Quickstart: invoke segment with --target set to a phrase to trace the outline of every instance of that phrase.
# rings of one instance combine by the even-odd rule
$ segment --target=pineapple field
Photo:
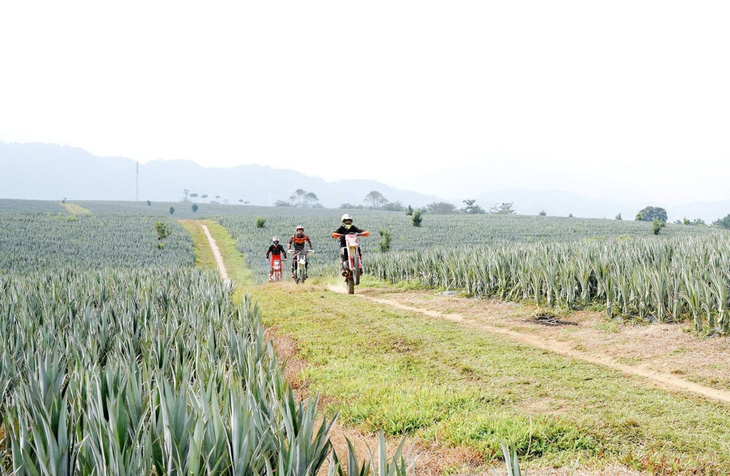
[[[339,225],[340,210],[255,207],[201,204],[196,212],[181,203],[75,202],[89,213],[50,202],[0,201],[0,473],[5,474],[240,474],[275,475],[340,474],[503,474],[513,451],[525,474],[727,474],[730,469],[730,403],[721,396],[730,389],[727,335],[730,330],[730,236],[722,230],[703,226],[667,225],[657,237],[649,223],[555,217],[426,215],[418,228],[403,213],[355,210],[355,224],[372,232],[362,240],[366,276],[355,297],[339,294],[339,247],[329,234]],[[273,234],[284,243],[300,223],[315,245],[308,285],[266,284],[268,264],[264,256]],[[219,278],[194,220],[205,218],[221,247],[232,282]],[[720,397],[679,389],[684,381],[717,391]],[[657,384],[650,373],[674,376],[676,383]],[[548,341],[571,348],[564,353],[539,343]],[[386,248],[380,230],[393,237]],[[542,326],[545,317],[558,327]]]

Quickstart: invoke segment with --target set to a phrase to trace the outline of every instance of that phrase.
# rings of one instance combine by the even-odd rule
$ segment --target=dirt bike
[[[282,264],[281,255],[272,255],[271,260],[270,267],[271,265],[270,281],[276,282],[281,281],[282,277]]]
[[[369,236],[369,230],[361,233],[349,233],[345,235],[345,241],[346,245],[343,251],[347,254],[347,258],[343,263],[343,273],[346,282],[348,294],[354,294],[354,286],[359,285],[362,272],[362,265],[360,253],[359,240],[360,236],[366,237]],[[344,235],[334,232],[331,237],[338,239]]]
[[[315,251],[310,249],[310,250],[295,251],[291,251],[294,266],[294,270],[295,280],[297,284],[301,284],[308,278],[307,267],[307,254]]]

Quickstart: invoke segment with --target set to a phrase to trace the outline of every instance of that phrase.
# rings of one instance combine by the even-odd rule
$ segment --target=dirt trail
[[[630,330],[619,339],[606,339],[605,331],[582,328],[579,338],[554,329],[550,329],[535,323],[526,324],[527,319],[515,320],[513,316],[502,315],[503,319],[487,316],[489,306],[495,306],[495,301],[484,301],[488,309],[469,302],[457,302],[473,300],[457,297],[435,297],[426,293],[395,293],[384,291],[365,289],[356,294],[359,298],[400,309],[433,317],[453,321],[482,331],[504,336],[512,340],[561,355],[618,370],[624,373],[642,377],[665,389],[685,391],[730,404],[730,391],[708,387],[661,370],[660,366],[666,366],[668,362],[647,353],[656,351],[656,346],[663,347],[665,352],[674,348],[668,343],[651,343],[645,341],[652,338]],[[689,369],[698,367],[694,360],[706,363],[724,361],[727,353],[720,349],[707,355],[684,356],[685,363]],[[631,341],[635,341],[633,347],[634,354],[627,358],[619,349],[609,352],[612,340],[629,341],[628,347],[632,347]],[[657,338],[677,341],[678,336],[658,334]],[[332,292],[347,292],[341,286],[329,286]],[[621,362],[620,359],[636,361],[635,365]],[[444,302],[449,303],[444,312],[435,309],[444,306]],[[452,312],[461,305],[465,312]],[[679,374],[690,373],[683,370],[674,370]],[[602,340],[594,346],[590,342]],[[502,302],[501,306],[511,306]],[[601,315],[596,318],[606,320]],[[577,333],[571,328],[571,334]]]
[[[227,271],[224,264],[223,259],[217,244],[215,240],[212,236],[207,226],[207,225],[201,223],[201,226],[207,238],[217,266],[219,272],[222,278],[226,281],[230,281]]]

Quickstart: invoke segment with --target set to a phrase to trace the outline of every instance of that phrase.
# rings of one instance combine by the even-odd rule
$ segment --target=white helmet
[[[302,225],[298,225],[295,227],[295,231],[299,231],[300,230],[304,231],[304,227]]]
[[[341,222],[343,222],[343,224],[346,220],[353,221],[353,219],[351,215],[346,213],[347,214],[343,214],[341,218]]]
[[[276,243],[277,242],[279,242],[279,238],[278,236],[274,236],[272,239],[272,241]]]

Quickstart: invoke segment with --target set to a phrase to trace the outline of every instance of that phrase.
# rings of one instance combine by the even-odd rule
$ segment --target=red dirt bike
[[[294,267],[295,280],[297,284],[301,284],[308,278],[307,267],[307,259],[308,253],[314,252],[314,250],[305,250],[299,251],[291,250]]]
[[[359,236],[365,237],[369,236],[369,231],[361,233],[350,233],[345,235],[345,239],[346,245],[343,251],[346,253],[346,259],[343,265],[343,273],[347,286],[348,294],[354,294],[354,286],[359,285],[362,272],[362,266],[359,242]],[[334,232],[331,237],[338,239],[344,235]]]
[[[281,281],[282,277],[282,264],[281,255],[271,255],[271,264],[270,281],[276,282]]]

